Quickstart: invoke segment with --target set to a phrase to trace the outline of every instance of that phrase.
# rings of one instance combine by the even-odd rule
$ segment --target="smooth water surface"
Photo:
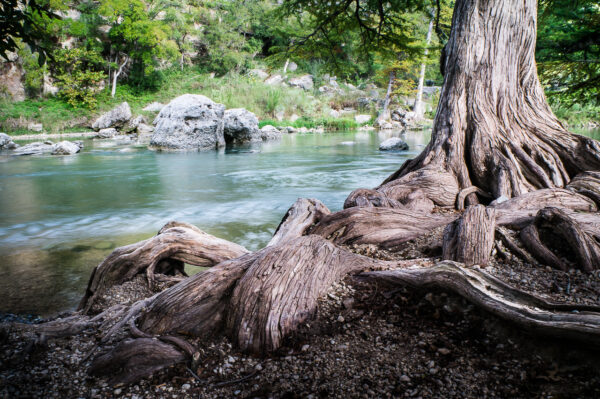
[[[212,234],[256,250],[265,245],[285,213],[298,197],[320,198],[331,210],[340,210],[348,193],[357,188],[372,188],[380,183],[406,160],[418,154],[430,138],[430,132],[414,132],[403,135],[412,151],[401,153],[385,153],[378,150],[379,142],[398,133],[350,132],[341,133],[285,135],[281,142],[263,144],[253,148],[201,153],[156,153],[140,147],[111,146],[108,142],[86,141],[85,152],[71,156],[51,156],[19,157],[0,155],[0,311],[48,315],[75,307],[84,290],[92,268],[116,247],[151,237],[168,221],[175,220],[191,223]]]

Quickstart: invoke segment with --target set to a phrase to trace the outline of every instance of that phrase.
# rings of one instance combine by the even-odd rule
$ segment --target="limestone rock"
[[[300,88],[307,91],[313,89],[314,85],[314,83],[312,75],[307,74],[300,77],[290,79],[288,83],[291,87],[295,87]]]
[[[14,152],[15,155],[38,155],[47,153],[51,153],[54,149],[54,143],[47,141],[45,142],[36,142],[25,145],[16,149]]]
[[[224,114],[224,126],[223,131],[226,142],[236,144],[261,140],[260,131],[258,125],[258,119],[255,114],[243,108],[237,108],[235,109],[226,110]]]
[[[282,136],[282,132],[278,129],[275,127],[271,125],[266,125],[262,127],[260,131],[262,140],[267,141],[280,139]]]
[[[18,148],[18,145],[14,143],[12,137],[4,133],[0,133],[0,150],[6,149],[10,150]]]
[[[54,155],[69,155],[77,153],[82,149],[77,143],[68,141],[63,141],[58,143],[54,144],[51,154]]]
[[[131,110],[127,102],[123,102],[118,106],[114,108],[110,111],[102,115],[92,124],[92,128],[97,131],[101,129],[110,128],[118,128],[122,127],[131,119],[132,115]]]
[[[268,85],[278,85],[282,83],[283,81],[283,77],[280,75],[278,74],[270,76],[268,79],[266,79],[264,83]]]
[[[98,138],[111,138],[117,135],[118,133],[118,131],[114,128],[103,128],[105,129],[100,129],[95,137]]]
[[[155,129],[150,144],[153,148],[167,150],[205,150],[216,149],[225,145],[223,129],[224,123],[223,118],[225,109],[224,105],[216,103],[202,95],[186,94],[176,98],[163,108],[154,121]]]
[[[260,80],[264,80],[263,81],[269,77],[269,74],[263,70],[261,69],[254,69],[249,71],[249,75],[255,77]]]
[[[154,112],[160,112],[165,106],[166,105],[158,102],[152,102],[145,107],[144,106],[143,111]]]
[[[380,144],[379,149],[383,151],[405,151],[409,149],[409,145],[400,138],[396,137],[392,137],[384,141]]]

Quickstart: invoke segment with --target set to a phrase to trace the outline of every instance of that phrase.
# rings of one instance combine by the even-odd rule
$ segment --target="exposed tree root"
[[[79,309],[88,312],[96,299],[100,295],[110,286],[120,284],[131,279],[136,275],[142,272],[146,272],[149,280],[153,279],[154,273],[168,275],[178,273],[183,273],[183,263],[207,267],[212,266],[224,260],[236,258],[248,252],[245,248],[225,240],[212,236],[189,224],[177,222],[170,222],[163,227],[156,236],[138,243],[115,249],[106,259],[93,270],[86,292],[79,305]]]
[[[443,226],[454,220],[459,215],[436,215],[420,213],[403,209],[367,207],[353,207],[325,216],[309,233],[322,236],[336,244],[375,244],[382,248],[392,250],[403,243],[420,236],[438,227]]]
[[[412,267],[399,270],[378,271],[363,273],[357,277],[375,281],[381,281],[392,284],[408,285],[414,287],[437,287],[455,292],[480,307],[504,319],[508,320],[537,333],[581,341],[589,344],[600,345],[600,307],[594,306],[584,306],[566,305],[550,303],[542,299],[515,289],[494,278],[478,268],[466,268],[457,263],[445,261],[429,268]]]
[[[577,220],[561,209],[549,207],[539,211],[533,223],[522,230],[521,237],[528,249],[543,263],[564,270],[568,269],[567,264],[551,251],[550,247],[562,252],[565,257],[570,257],[569,261],[577,267],[589,272],[600,268],[600,230],[581,225]]]
[[[444,231],[443,252],[442,258],[446,260],[453,260],[463,263],[467,266],[478,265],[484,266],[487,265],[494,243],[496,220],[496,212],[494,208],[487,208],[482,205],[476,205],[468,208],[459,219],[449,224]]]
[[[325,216],[331,213],[329,209],[320,201],[315,199],[311,199],[299,198],[286,213],[267,246],[275,245],[281,242],[304,235]]]

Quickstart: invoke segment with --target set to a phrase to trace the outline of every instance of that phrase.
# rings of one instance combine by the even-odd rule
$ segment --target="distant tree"
[[[177,58],[177,48],[175,43],[169,40],[170,28],[161,21],[151,20],[147,4],[141,0],[102,0],[99,9],[99,14],[106,18],[110,25],[108,36],[110,41],[109,56],[112,71],[111,84],[111,97],[115,95],[118,80],[123,77],[130,67],[136,68],[142,78],[153,72],[158,58]]]

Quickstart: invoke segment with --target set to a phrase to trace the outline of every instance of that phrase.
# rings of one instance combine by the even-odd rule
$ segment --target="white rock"
[[[302,76],[290,79],[288,82],[291,87],[295,87],[300,88],[307,91],[312,89],[314,87],[314,83],[312,75],[307,75]]]
[[[355,119],[356,123],[360,124],[364,124],[369,122],[371,119],[371,115],[363,114],[359,114],[355,116]]]
[[[51,151],[52,155],[69,155],[78,153],[81,150],[80,146],[76,143],[68,141],[63,141],[58,143],[54,144],[52,152]]]
[[[282,83],[284,79],[283,78],[281,75],[277,74],[275,75],[273,75],[266,79],[264,83],[268,85],[277,85]]]
[[[216,149],[225,145],[223,130],[224,123],[223,118],[225,109],[224,105],[215,103],[210,99],[201,95],[185,94],[174,99],[165,107],[160,112],[154,121],[155,129],[149,146],[157,149],[174,150],[203,150]]]
[[[165,106],[166,105],[158,102],[152,102],[145,107],[144,106],[143,111],[156,112],[160,112]]]
[[[127,102],[124,102],[119,105],[108,112],[102,115],[91,125],[94,130],[98,130],[111,127],[118,128],[123,126],[132,118],[131,110]]]
[[[384,141],[380,144],[379,149],[383,151],[404,151],[409,149],[409,145],[400,138],[396,137],[392,137]]]

